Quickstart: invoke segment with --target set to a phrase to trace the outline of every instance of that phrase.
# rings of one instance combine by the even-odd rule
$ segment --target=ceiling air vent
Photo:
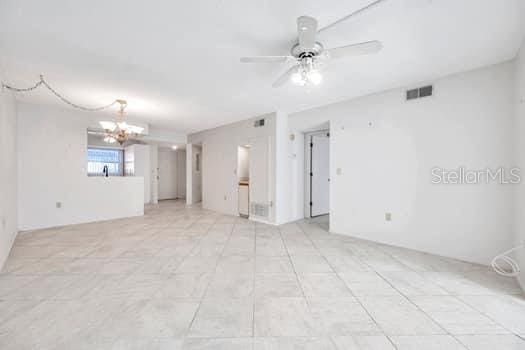
[[[256,120],[254,123],[254,127],[261,127],[265,125],[265,119],[258,119],[260,120]]]
[[[433,92],[433,86],[431,85],[430,85],[418,88],[409,90],[406,91],[406,100],[411,100],[420,98],[425,97],[432,96]]]

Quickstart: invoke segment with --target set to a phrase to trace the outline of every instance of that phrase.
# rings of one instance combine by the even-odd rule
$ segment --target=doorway
[[[159,148],[158,155],[158,200],[178,199],[185,198],[186,186],[186,159],[186,151],[182,149],[164,148]]]
[[[329,214],[330,210],[330,166],[329,162],[330,150],[330,135],[327,129],[322,131],[314,132],[305,134],[306,157],[306,194],[305,198],[307,202],[307,213],[310,218],[318,217]]]
[[[237,168],[236,172],[238,188],[238,210],[239,216],[247,218],[249,217],[249,204],[250,198],[249,194],[250,190],[250,145],[245,145],[243,146],[239,146],[237,152]]]

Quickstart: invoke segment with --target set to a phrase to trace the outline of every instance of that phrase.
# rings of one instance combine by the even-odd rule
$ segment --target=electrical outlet
[[[385,215],[385,221],[391,221],[392,219],[392,214],[390,212],[386,212]]]
[[[56,208],[61,208],[62,207],[62,203],[60,202],[56,202]]]

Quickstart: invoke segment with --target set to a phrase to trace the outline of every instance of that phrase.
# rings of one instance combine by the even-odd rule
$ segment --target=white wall
[[[516,141],[516,164],[525,172],[525,42],[524,42],[518,55],[515,62],[515,93]],[[514,229],[514,244],[518,245],[525,242],[525,175],[517,189],[516,193]],[[523,289],[525,290],[525,249],[517,251],[519,265],[521,266],[522,270],[519,280]]]
[[[159,188],[158,181],[158,153],[159,149],[157,145],[149,145],[150,155],[150,192],[151,196],[150,203],[154,204],[158,204],[158,186]]]
[[[191,159],[192,193],[192,197],[193,203],[200,203],[203,199],[203,181],[202,183],[204,162],[203,159],[203,146],[192,145]],[[201,168],[197,169],[197,158],[200,157],[200,167]],[[208,169],[213,169],[212,167]]]
[[[193,170],[192,166],[193,152],[192,144],[188,143],[187,145],[186,143],[186,205],[191,205],[194,203],[193,200]]]
[[[18,231],[17,210],[17,159],[16,155],[17,145],[17,114],[15,101],[11,94],[7,92],[0,91],[0,270],[6,260],[15,238]]]
[[[252,146],[250,157],[250,166],[257,164],[264,164],[261,174],[253,174],[250,170],[250,199],[254,200],[260,197],[267,203],[275,203],[275,173],[272,169],[275,162],[275,143],[276,113],[262,116],[193,134],[188,136],[189,143],[202,144],[203,148],[202,169],[203,207],[212,210],[231,215],[238,215],[238,180],[236,175],[238,146],[242,146],[248,144],[266,147],[266,153],[262,148],[260,154],[270,159],[259,161],[254,154],[254,147]],[[262,176],[266,183],[262,194],[253,192],[257,187],[255,175]],[[265,126],[254,128],[254,121],[265,117]],[[275,206],[271,206],[270,209],[269,222],[275,222]],[[193,160],[195,156],[187,157]]]
[[[186,205],[192,205],[198,203],[202,201],[202,166],[199,172],[196,171],[196,154],[201,154],[201,158],[202,156],[202,146],[199,146],[189,143],[186,146]],[[201,167],[202,165],[202,158],[201,159]]]
[[[275,211],[275,224],[281,224],[298,219],[292,209],[293,198],[292,189],[293,182],[290,182],[292,178],[292,163],[294,159],[292,152],[292,142],[290,139],[288,128],[288,116],[281,112],[276,112],[275,151]]]
[[[134,168],[134,177],[143,177],[144,188],[143,199],[144,203],[151,203],[152,199],[151,192],[152,181],[151,180],[152,172],[151,168],[152,164],[151,159],[150,160],[151,154],[150,145],[134,144],[125,148],[125,158],[133,158]]]
[[[472,169],[510,167],[513,162],[513,67],[510,62],[464,73],[429,82],[434,84],[435,93],[433,97],[408,102],[404,100],[405,89],[398,89],[326,106],[290,115],[290,132],[297,133],[329,121],[331,132],[331,154],[330,229],[335,232],[486,264],[496,253],[509,246],[512,231],[513,187],[509,185],[439,185],[431,184],[431,169],[436,166],[452,169],[462,166]],[[296,173],[304,172],[304,163],[295,161]],[[392,212],[392,222],[384,221],[385,212]],[[342,175],[336,175],[336,168],[342,169]]]
[[[18,151],[18,197],[19,229],[24,230],[132,216],[143,214],[144,183],[142,178],[128,177],[88,177],[86,172],[87,162],[87,141],[86,130],[90,122],[92,114],[82,112],[50,107],[25,104],[18,104]],[[62,202],[62,208],[56,208],[56,202]]]
[[[177,198],[182,199],[186,198],[186,150],[176,150],[177,158]]]
[[[174,130],[163,128],[156,127],[148,125],[147,131],[147,135],[144,135],[141,139],[147,143],[156,142],[154,143],[173,144],[183,144],[187,143],[187,134]],[[139,125],[139,123],[135,122],[133,123]]]

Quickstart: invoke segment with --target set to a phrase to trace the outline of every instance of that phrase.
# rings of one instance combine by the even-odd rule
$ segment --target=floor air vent
[[[418,88],[409,90],[406,91],[406,100],[411,100],[420,98],[424,97],[428,97],[433,95],[433,86],[431,85],[430,85]]]
[[[266,204],[252,202],[251,205],[250,215],[258,216],[259,217],[268,218],[269,208],[270,207]]]

